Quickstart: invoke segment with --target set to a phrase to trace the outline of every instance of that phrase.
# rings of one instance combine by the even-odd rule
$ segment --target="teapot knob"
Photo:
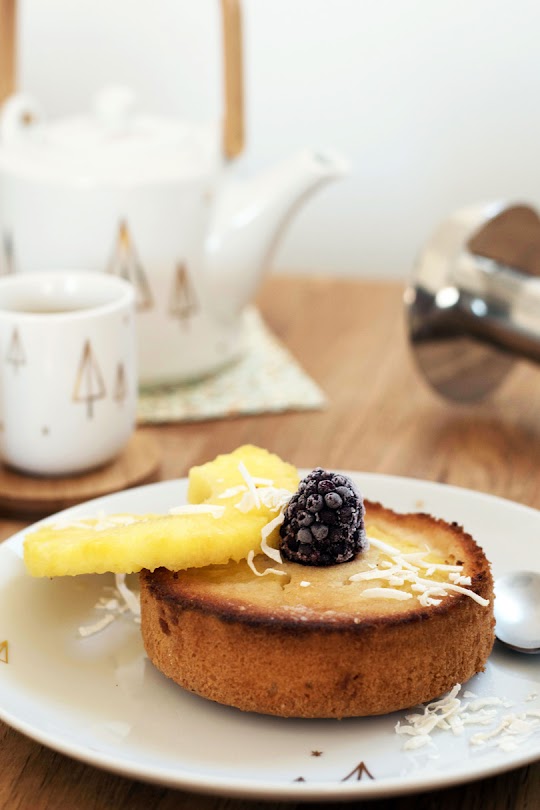
[[[0,119],[0,136],[1,142],[5,145],[13,143],[25,137],[33,126],[41,119],[41,111],[38,104],[34,98],[25,94],[17,94],[8,98],[5,102],[2,107]]]
[[[102,88],[94,97],[94,112],[99,122],[105,130],[112,134],[122,134],[130,129],[132,122],[136,105],[136,95],[131,87],[120,85]]]

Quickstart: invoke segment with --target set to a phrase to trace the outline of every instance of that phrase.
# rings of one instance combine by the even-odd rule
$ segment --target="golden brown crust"
[[[472,580],[471,589],[491,602],[486,608],[465,595],[452,593],[438,605],[423,608],[417,601],[386,604],[391,600],[358,600],[339,579],[340,571],[350,564],[323,569],[286,564],[292,580],[283,586],[277,577],[258,578],[238,565],[173,573],[164,569],[141,573],[142,634],[148,655],[157,667],[183,687],[205,697],[249,711],[297,717],[343,717],[386,713],[430,700],[482,670],[493,645],[493,584],[487,560],[472,538],[455,524],[448,524],[424,514],[399,515],[378,504],[366,502],[367,525],[398,533],[403,538],[418,536],[443,549],[450,560],[462,560]],[[311,589],[297,587],[298,576],[313,580]]]

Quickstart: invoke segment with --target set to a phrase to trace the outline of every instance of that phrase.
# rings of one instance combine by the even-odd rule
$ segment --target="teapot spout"
[[[294,214],[312,193],[327,183],[346,175],[349,167],[346,161],[335,153],[304,150],[248,181],[228,186],[217,201],[212,224],[205,246],[206,286],[216,307],[225,314],[236,316],[253,298],[276,245]]]

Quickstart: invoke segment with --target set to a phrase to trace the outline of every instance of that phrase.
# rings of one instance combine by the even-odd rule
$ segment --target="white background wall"
[[[274,257],[274,269],[404,277],[435,223],[462,204],[503,197],[539,202],[540,182],[537,158],[540,130],[540,4],[533,0],[287,0],[244,0],[248,148],[237,172],[250,171],[302,145],[332,146],[348,157],[353,167],[349,178],[324,190],[299,213]],[[130,83],[137,89],[143,108],[204,120],[220,118],[221,102],[219,0],[20,0],[20,87],[37,95],[51,116],[88,109],[93,91],[109,82]]]

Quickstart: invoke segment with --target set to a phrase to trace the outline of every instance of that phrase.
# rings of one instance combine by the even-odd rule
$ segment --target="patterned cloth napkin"
[[[316,383],[307,375],[288,351],[268,329],[258,312],[252,308],[246,315],[246,344],[249,348],[241,359],[213,376],[194,383],[161,386],[142,390],[139,395],[138,414],[139,424],[151,424],[215,419],[241,415],[298,410],[318,409],[326,405],[326,397]]]

